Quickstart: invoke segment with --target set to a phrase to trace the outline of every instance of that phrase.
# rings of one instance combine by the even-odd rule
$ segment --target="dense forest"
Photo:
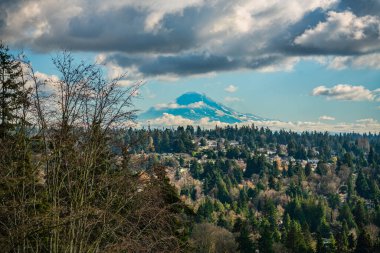
[[[380,133],[358,134],[354,133],[338,134],[311,132],[272,131],[268,129],[250,126],[207,129],[191,126],[166,129],[134,128],[127,125],[137,117],[132,103],[140,84],[124,87],[118,84],[123,77],[107,81],[101,67],[76,60],[67,51],[54,57],[52,63],[59,75],[55,77],[41,77],[26,59],[13,56],[5,46],[0,45],[1,84],[0,104],[0,246],[3,252],[295,252],[380,252]]]
[[[172,181],[177,187],[182,199],[196,211],[196,223],[192,238],[198,252],[225,252],[217,249],[219,244],[228,242],[229,252],[253,252],[257,250],[261,252],[379,252],[380,202],[380,135],[371,133],[362,135],[354,133],[336,134],[313,132],[273,131],[252,126],[238,128],[233,126],[211,129],[190,126],[173,129],[129,129],[125,137],[127,141],[143,140],[130,151],[136,154],[142,154],[152,160],[151,164],[158,162],[172,168]],[[226,239],[218,239],[212,233],[221,233]]]

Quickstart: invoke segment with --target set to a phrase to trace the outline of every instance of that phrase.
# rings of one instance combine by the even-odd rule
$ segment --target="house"
[[[213,140],[207,140],[207,146],[210,148],[216,148],[217,146],[217,141]]]
[[[231,146],[238,146],[239,144],[239,142],[235,141],[230,141],[229,144]]]

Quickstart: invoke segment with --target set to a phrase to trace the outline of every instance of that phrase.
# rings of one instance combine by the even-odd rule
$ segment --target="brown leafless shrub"
[[[132,103],[140,84],[123,87],[118,84],[125,76],[110,80],[104,80],[102,70],[98,66],[75,61],[69,52],[64,52],[53,59],[53,63],[60,74],[59,78],[42,79],[29,67],[29,79],[33,88],[32,107],[28,112],[33,123],[33,137],[23,135],[18,139],[0,143],[0,151],[17,156],[0,156],[1,169],[8,176],[1,181],[2,188],[7,190],[7,199],[2,199],[0,215],[0,246],[4,246],[6,251],[23,252],[154,252],[182,252],[186,248],[185,241],[181,239],[185,233],[183,208],[166,179],[164,167],[158,167],[146,172],[146,180],[141,180],[138,167],[131,167],[128,151],[127,143],[113,141],[112,134],[115,130],[123,137],[123,128],[126,123],[133,121],[135,114]],[[120,144],[121,156],[117,157],[111,150]]]

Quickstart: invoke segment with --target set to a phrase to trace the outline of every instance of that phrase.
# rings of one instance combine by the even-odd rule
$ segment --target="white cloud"
[[[238,88],[237,87],[233,85],[231,85],[227,86],[224,90],[227,92],[232,93],[236,92]]]
[[[192,103],[187,106],[189,108],[194,108],[192,109],[197,108],[201,108],[206,106],[206,105],[203,101],[199,101],[199,102]]]
[[[362,133],[367,133],[369,132],[376,133],[380,132],[380,123],[374,119],[362,119],[358,120],[354,123],[348,123],[342,122],[334,124],[330,124],[321,122],[304,122],[300,121],[296,122],[268,121],[248,121],[241,123],[233,124],[229,124],[218,121],[212,121],[207,117],[202,118],[198,121],[189,120],[180,116],[175,116],[170,114],[164,113],[162,117],[150,121],[145,123],[155,127],[186,125],[199,125],[205,128],[213,128],[218,125],[222,127],[230,125],[245,126],[249,126],[253,124],[259,127],[267,127],[273,130],[290,130],[299,132],[306,131],[316,131],[323,132],[327,131],[333,133],[353,132]]]
[[[237,97],[232,97],[228,96],[224,98],[225,102],[232,103],[233,102],[237,102],[241,101],[241,99]]]
[[[158,104],[154,106],[157,109],[170,109],[185,108],[185,106],[181,105],[178,104],[173,102],[174,103],[166,103]]]
[[[261,127],[268,127],[273,130],[279,130],[283,129],[301,132],[304,131],[318,131],[323,132],[327,131],[332,133],[349,132],[365,133],[372,132],[380,132],[380,123],[375,120],[370,120],[366,119],[366,120],[354,123],[350,123],[340,122],[335,124],[331,124],[319,122],[301,122],[303,121],[295,122],[267,121],[258,122],[254,122],[255,125]]]
[[[366,124],[374,124],[378,123],[378,121],[372,118],[365,118],[367,119],[362,119],[356,120],[356,122]]]
[[[219,116],[224,116],[225,114],[223,111],[219,110],[215,110],[216,114]]]
[[[55,82],[59,81],[59,80],[58,76],[54,75],[48,75],[48,74],[37,71],[35,74],[35,75],[39,80],[48,82],[49,81]]]
[[[379,39],[380,35],[380,18],[376,16],[372,16],[368,15],[359,17],[349,11],[341,12],[330,11],[327,16],[327,20],[324,22],[320,22],[316,27],[308,29],[294,40],[295,44],[310,48],[319,49],[322,51],[331,52],[338,52],[342,51],[354,53],[366,53],[375,51],[380,49],[380,43]]]
[[[202,117],[198,123],[200,125],[206,128],[214,128],[216,126],[223,127],[229,125],[229,124],[223,122],[217,121],[209,121],[211,120],[207,117],[204,117],[203,119]]]
[[[335,117],[328,116],[326,115],[322,115],[324,116],[320,116],[319,119],[320,120],[334,121],[335,119]]]
[[[174,102],[168,103],[164,103],[155,105],[154,107],[157,109],[170,109],[187,108],[193,109],[197,108],[201,108],[207,106],[203,101],[198,101],[200,102],[196,102],[186,105],[180,105]]]
[[[351,68],[360,69],[370,68],[373,69],[380,69],[380,53],[375,53],[373,54],[368,54],[356,56],[338,56],[334,57],[328,61],[327,62],[328,67],[332,69],[342,70],[351,67]]]
[[[324,96],[328,99],[341,100],[364,101],[372,101],[376,100],[379,95],[380,88],[372,91],[367,89],[363,86],[356,86],[345,84],[339,84],[330,88],[323,86],[319,86],[313,89],[312,94],[314,96]]]
[[[265,73],[269,73],[273,72],[282,71],[289,72],[293,70],[295,65],[301,60],[301,57],[287,57],[278,61],[266,66],[259,67],[258,70],[260,72]]]
[[[51,75],[37,71],[34,74],[35,78],[36,76],[37,81],[40,85],[39,86],[39,91],[42,95],[47,96],[54,94],[58,91],[57,83],[59,80],[58,76],[54,75]],[[27,82],[28,87],[35,87],[34,80],[33,80],[29,78]],[[29,70],[24,70],[27,71]]]
[[[192,125],[195,123],[192,120],[184,118],[181,116],[176,116],[171,114],[165,113],[163,113],[163,116],[159,118],[154,119],[149,121],[148,123],[153,126],[169,126],[188,125]]]
[[[136,80],[144,80],[143,76],[139,71],[135,65],[132,65],[127,67],[123,67],[113,61],[108,61],[107,58],[107,54],[102,53],[95,55],[95,62],[100,65],[103,66],[104,69],[108,79],[119,79],[118,84],[125,87],[134,85],[136,84]],[[146,80],[142,81],[140,82],[146,82],[144,81]]]

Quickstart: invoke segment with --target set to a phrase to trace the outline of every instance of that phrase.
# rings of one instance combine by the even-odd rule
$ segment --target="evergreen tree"
[[[238,250],[242,253],[252,253],[254,249],[254,245],[250,237],[250,232],[248,223],[245,221],[243,221],[241,225],[240,232],[236,240],[238,244]]]
[[[357,243],[355,251],[355,253],[372,253],[373,251],[373,245],[370,236],[367,231],[362,230],[357,239]]]
[[[347,199],[350,200],[351,200],[352,197],[355,193],[353,182],[353,179],[352,172],[349,176],[347,184]]]
[[[330,229],[329,223],[327,223],[326,219],[322,219],[321,222],[321,223],[318,229],[319,231],[323,237],[324,238],[328,238],[330,235],[331,230]]]
[[[184,143],[182,139],[176,139],[175,141],[174,139],[173,146],[173,151],[176,153],[181,153],[186,152],[186,149]]]
[[[293,252],[297,253],[306,252],[310,252],[311,250],[310,245],[306,245],[302,231],[301,226],[297,221],[293,220],[290,227],[288,234],[287,233],[286,244],[287,248],[291,249]]]
[[[364,201],[359,200],[356,204],[355,208],[353,213],[355,217],[357,225],[361,228],[368,224],[369,220],[368,219],[368,213],[364,203]]]
[[[9,53],[9,49],[4,45],[0,41],[0,86],[0,138],[4,138],[5,136],[9,134],[9,131],[14,130],[17,124],[23,124],[27,122],[19,122],[25,120],[24,118],[20,116],[20,110],[26,107],[30,103],[28,99],[28,94],[29,90],[25,86],[25,82],[23,78],[23,74],[20,62],[15,60],[13,56]]]
[[[245,189],[241,189],[239,193],[239,200],[238,202],[240,210],[244,212],[247,212],[248,208],[248,196]]]
[[[190,172],[192,176],[196,179],[200,179],[203,172],[203,168],[201,164],[199,163],[198,162],[198,161],[194,159],[190,163]]]
[[[273,246],[274,240],[273,235],[274,233],[268,220],[264,218],[261,223],[260,236],[260,238],[258,242],[259,246],[260,252],[267,253],[273,253]]]
[[[344,253],[345,253],[349,252],[349,248],[348,235],[347,236],[348,229],[346,224],[345,221],[339,233],[337,233],[336,238],[336,244],[337,252]]]
[[[356,242],[355,237],[353,233],[350,233],[348,237],[349,249],[350,253],[351,252],[355,249],[356,246]]]
[[[334,253],[337,252],[337,243],[333,234],[331,232],[329,240],[329,251],[330,253]]]
[[[310,163],[307,163],[305,167],[305,175],[306,177],[310,176],[312,172],[312,168]]]
[[[369,184],[370,190],[369,195],[372,200],[376,203],[379,203],[380,199],[380,190],[378,185],[376,181],[377,180],[371,179]]]
[[[283,218],[283,223],[282,232],[281,230],[282,234],[282,235],[281,239],[284,244],[286,241],[287,235],[290,229],[291,224],[291,220],[289,215],[290,214],[286,213]]]
[[[375,161],[375,152],[373,147],[371,147],[370,150],[370,152],[369,152],[367,160],[368,160],[368,164],[372,165]]]
[[[324,246],[322,235],[319,233],[317,233],[317,240],[316,249],[316,253],[324,253],[326,252]]]
[[[356,226],[355,220],[350,208],[347,203],[344,203],[340,210],[339,209],[339,214],[338,219],[341,221],[346,223],[346,226],[347,224],[349,228],[355,228]]]
[[[360,173],[359,171],[358,176],[356,182],[356,189],[359,195],[363,197],[368,199],[370,196],[370,190],[367,179],[362,171],[360,169]]]

